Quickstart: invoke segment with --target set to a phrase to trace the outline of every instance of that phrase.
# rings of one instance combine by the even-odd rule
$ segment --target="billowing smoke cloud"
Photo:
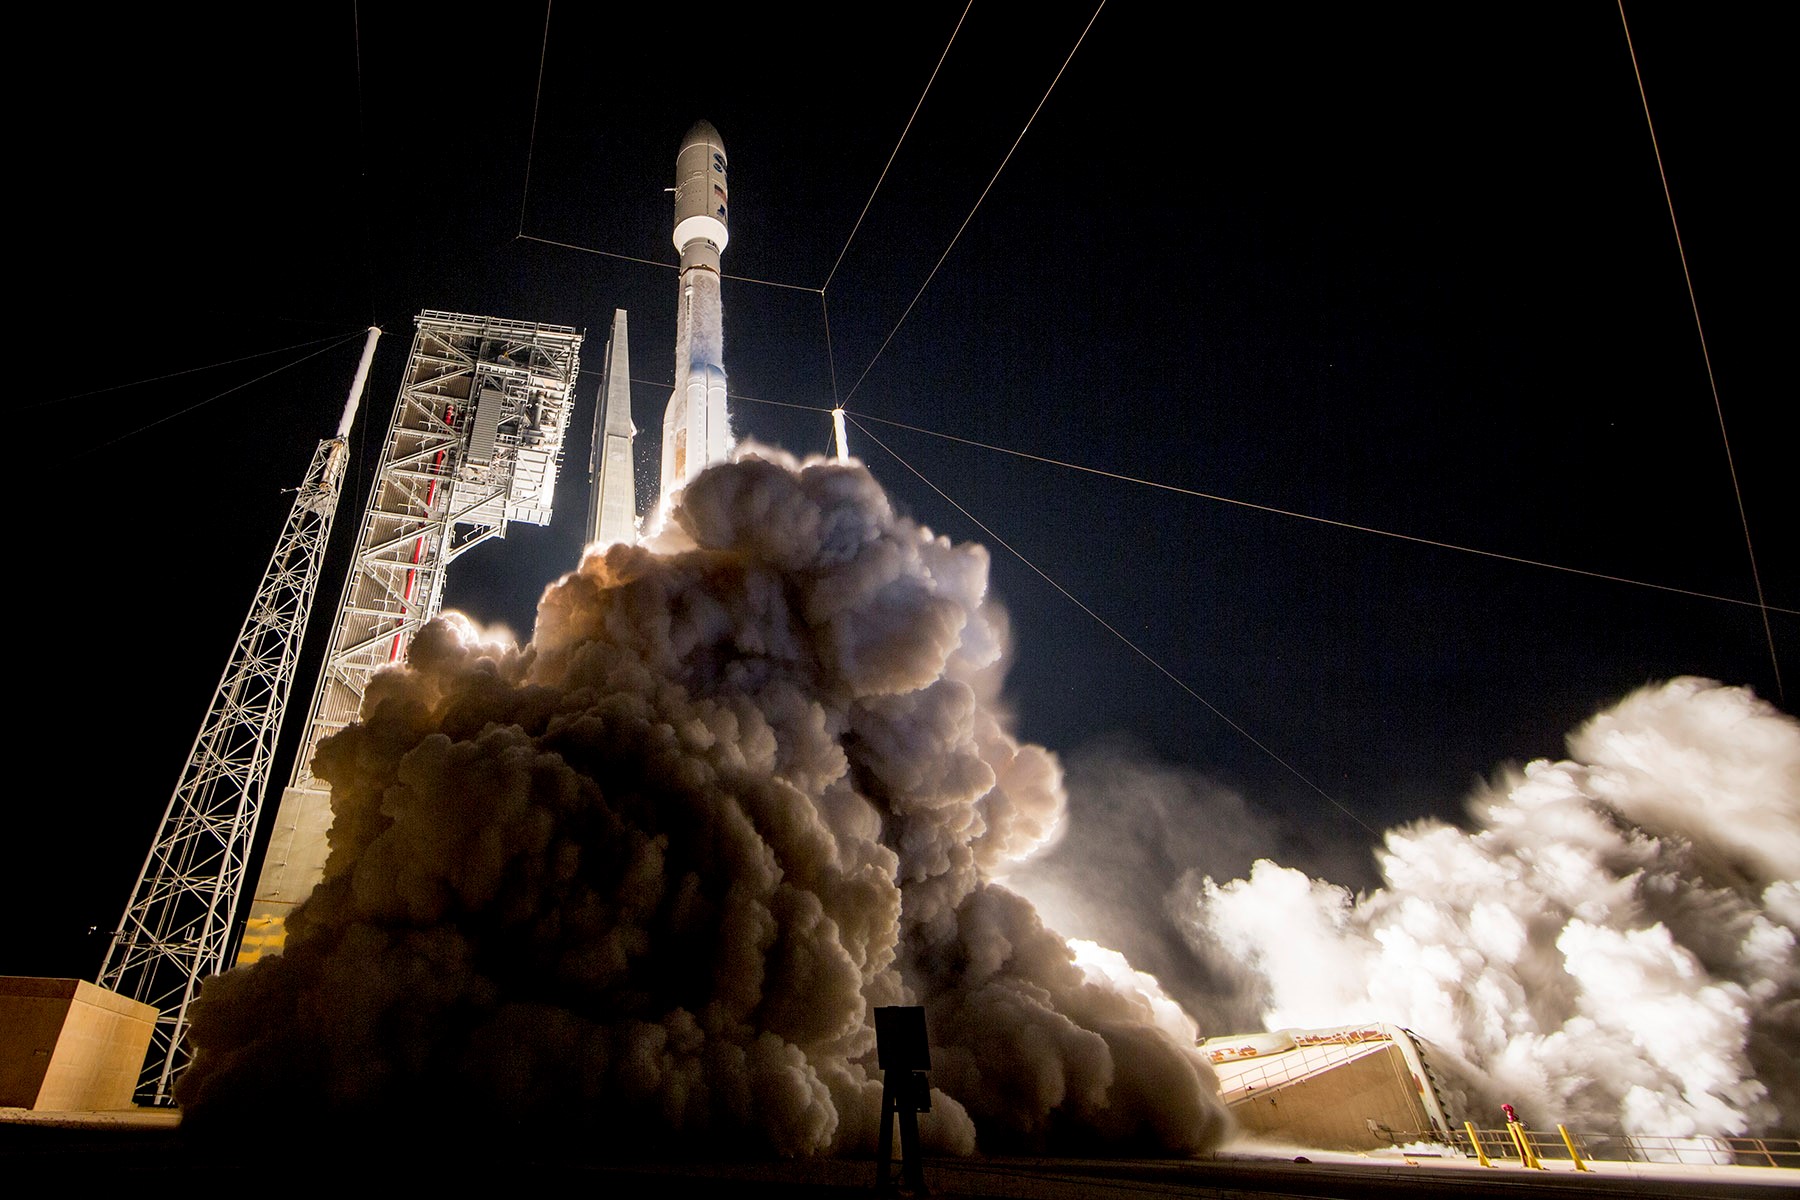
[[[1387,886],[1362,896],[1264,860],[1243,880],[1205,883],[1194,915],[1196,938],[1252,965],[1267,1028],[1331,1025],[1364,1020],[1396,1021],[1423,1035],[1467,1086],[1473,1116],[1490,1118],[1507,1101],[1528,1121],[1651,1135],[1760,1133],[1800,1121],[1800,725],[1743,690],[1684,678],[1635,694],[1570,737],[1570,761],[1536,762],[1471,799],[1472,833],[1430,820],[1388,833],[1380,862]]]
[[[1028,898],[1057,930],[1123,952],[1134,968],[1149,972],[1209,1035],[1254,1029],[1261,1017],[1259,998],[1238,959],[1191,939],[1192,907],[1203,877],[1228,878],[1248,872],[1256,859],[1265,856],[1331,865],[1325,874],[1373,879],[1365,847],[1321,846],[1303,828],[1250,805],[1239,793],[1187,767],[1157,762],[1142,743],[1114,734],[1077,751],[1068,762],[1069,837],[1007,872],[1002,881]]]
[[[447,1097],[479,1120],[579,1127],[605,1144],[824,1152],[872,1145],[880,1103],[871,1007],[923,1003],[932,1037],[934,1105],[923,1131],[940,1147],[1199,1150],[1218,1140],[1224,1124],[1214,1082],[1185,1022],[1151,981],[1119,963],[1077,965],[1066,942],[994,876],[1054,838],[1065,813],[1059,766],[1051,754],[1010,737],[997,699],[1006,630],[986,595],[987,556],[897,517],[865,469],[751,452],[696,479],[675,515],[688,548],[672,553],[618,545],[545,591],[532,644],[520,649],[448,616],[416,638],[406,668],[375,679],[360,723],[323,745],[317,764],[336,811],[326,881],[291,918],[286,954],[208,982],[191,1026],[196,1055],[178,1093],[194,1122],[221,1122],[270,1104],[389,1119],[418,1105],[440,1113]]]

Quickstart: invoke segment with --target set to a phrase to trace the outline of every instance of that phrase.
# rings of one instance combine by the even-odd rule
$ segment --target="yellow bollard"
[[[1520,1155],[1521,1165],[1528,1168],[1537,1169],[1544,1169],[1531,1147],[1522,1124],[1516,1122],[1509,1122],[1508,1127]]]
[[[1472,1121],[1465,1121],[1465,1127],[1480,1165],[1484,1167],[1493,1168],[1494,1164],[1490,1161],[1484,1150]]]
[[[1564,1125],[1558,1124],[1557,1128],[1565,1144],[1576,1171],[1585,1171],[1589,1169],[1576,1149],[1571,1135]]]

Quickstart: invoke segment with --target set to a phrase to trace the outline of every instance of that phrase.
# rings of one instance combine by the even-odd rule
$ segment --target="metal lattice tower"
[[[184,1042],[189,1007],[203,978],[227,967],[231,934],[277,739],[330,535],[348,459],[347,439],[380,331],[371,327],[336,435],[317,447],[107,953],[97,983],[160,1010],[136,1096],[142,1103],[169,1104],[173,1083],[189,1058]]]
[[[237,962],[243,965],[282,951],[288,914],[324,877],[331,815],[328,785],[312,775],[312,759],[320,741],[357,719],[368,682],[377,671],[401,662],[412,636],[440,610],[447,566],[458,557],[489,538],[504,536],[508,521],[548,524],[582,338],[573,328],[429,311],[416,318],[417,329],[304,735],[266,853]]]

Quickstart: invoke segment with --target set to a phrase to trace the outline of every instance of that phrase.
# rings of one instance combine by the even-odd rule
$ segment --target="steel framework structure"
[[[140,1102],[165,1105],[188,1056],[184,1040],[190,1006],[202,978],[228,966],[231,934],[276,743],[331,532],[348,459],[347,438],[379,332],[371,328],[337,435],[318,444],[111,943],[97,983],[160,1010],[136,1094]]]
[[[313,776],[312,758],[320,742],[357,719],[369,680],[378,671],[401,662],[411,637],[440,610],[447,568],[455,559],[490,538],[503,537],[510,520],[547,525],[579,361],[580,334],[570,328],[427,310],[415,319],[417,329],[294,768],[277,813],[237,960],[242,965],[282,951],[288,914],[325,876],[331,811],[328,785]]]

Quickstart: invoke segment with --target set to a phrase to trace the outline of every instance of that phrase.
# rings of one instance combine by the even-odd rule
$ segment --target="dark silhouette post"
[[[915,1006],[887,1006],[874,1009],[877,1037],[878,1065],[884,1074],[881,1125],[878,1144],[876,1190],[884,1192],[895,1190],[891,1179],[893,1122],[897,1116],[900,1125],[903,1183],[913,1195],[928,1195],[923,1173],[916,1114],[930,1111],[929,1048],[923,1008]]]

